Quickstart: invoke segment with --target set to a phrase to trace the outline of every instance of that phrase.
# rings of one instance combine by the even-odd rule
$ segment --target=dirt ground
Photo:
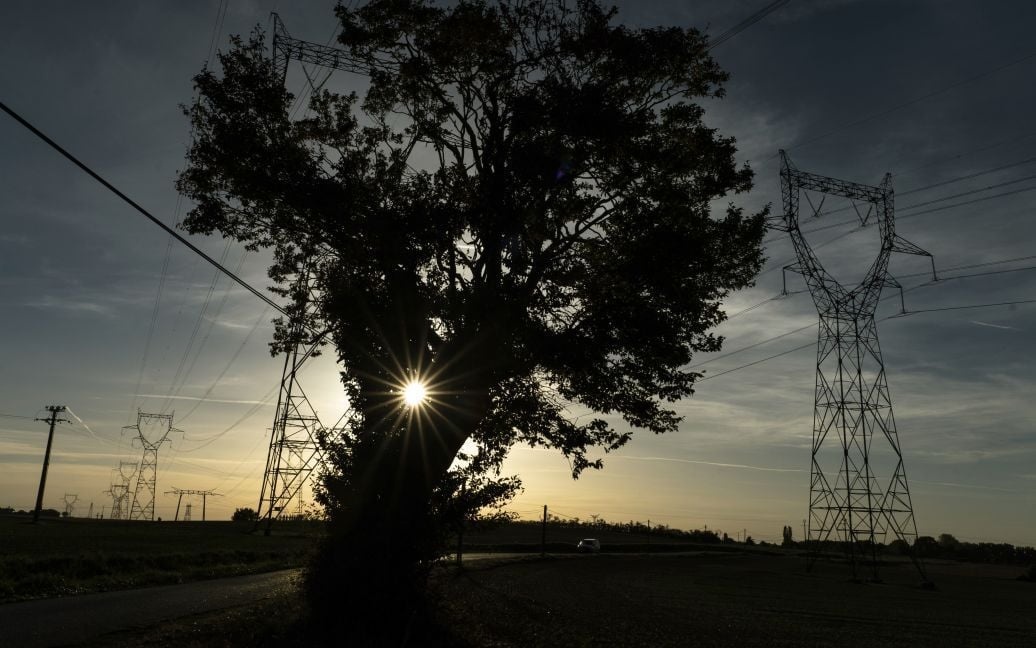
[[[845,564],[819,562],[807,573],[805,560],[797,557],[706,553],[687,556],[651,555],[613,555],[579,556],[478,567],[439,580],[439,592],[454,626],[463,628],[472,646],[837,646],[841,648],[861,646],[1036,646],[1036,585],[1014,580],[1021,568],[949,564],[927,565],[935,590],[921,589],[919,575],[909,562],[881,566],[882,583],[851,581]]]

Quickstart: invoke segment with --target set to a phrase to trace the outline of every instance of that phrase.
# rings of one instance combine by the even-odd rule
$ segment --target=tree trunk
[[[462,353],[443,347],[432,366],[447,368],[431,372],[430,403],[404,409],[397,395],[388,393],[381,381],[361,381],[365,413],[364,426],[353,442],[347,466],[336,466],[341,473],[324,481],[334,504],[329,507],[329,533],[306,575],[310,601],[319,617],[343,625],[367,641],[392,641],[396,630],[405,626],[406,618],[421,609],[427,569],[443,548],[445,537],[433,511],[433,497],[464,442],[472,435],[490,407],[489,388],[492,360],[469,343]],[[342,618],[342,601],[352,613]]]

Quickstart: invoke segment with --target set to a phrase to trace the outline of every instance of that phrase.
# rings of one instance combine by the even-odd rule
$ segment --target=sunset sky
[[[751,210],[780,203],[777,150],[785,148],[799,169],[875,186],[890,171],[897,194],[898,233],[933,254],[943,281],[928,285],[926,260],[896,255],[890,269],[906,288],[907,317],[898,317],[898,298],[881,302],[878,327],[920,534],[1036,545],[1036,224],[1036,83],[1035,6],[1021,2],[793,0],[712,52],[731,77],[724,100],[706,102],[706,121],[738,141],[738,157],[756,171],[754,190],[730,200]],[[120,461],[139,460],[141,451],[122,428],[135,422],[136,410],[174,412],[175,433],[159,455],[158,489],[213,489],[224,496],[208,500],[209,519],[228,519],[234,508],[257,504],[281,366],[268,352],[272,312],[55,153],[6,115],[0,115],[0,471],[0,505],[28,509],[34,502],[46,436],[44,405],[66,404],[80,420],[57,431],[44,505],[61,509],[63,494],[78,494],[75,516],[112,505],[105,492]],[[521,476],[526,488],[510,508],[530,519],[546,504],[559,515],[741,532],[772,542],[789,523],[799,538],[808,503],[817,314],[800,277],[788,275],[790,296],[780,298],[782,267],[795,258],[786,236],[767,235],[767,263],[755,287],[729,297],[724,352],[694,359],[707,376],[677,409],[685,417],[680,432],[657,437],[642,431],[622,450],[606,457],[604,469],[573,482],[567,462],[559,453],[516,447],[504,469]],[[228,0],[223,20],[220,2],[5,2],[0,7],[6,37],[0,43],[0,98],[165,222],[173,225],[189,210],[172,185],[190,137],[180,105],[192,101],[192,77],[231,34],[246,34],[276,9],[294,37],[325,43],[336,33],[332,1]],[[655,1],[621,2],[618,20],[632,26],[691,25],[719,35],[768,3],[764,0]],[[840,225],[814,234],[822,262],[845,283],[861,277],[872,259],[877,229]],[[345,408],[333,361],[325,357],[306,366],[301,378],[324,423],[335,422]],[[192,237],[193,242],[255,285],[266,286],[267,256],[215,238]],[[336,71],[326,82],[332,90],[360,89],[360,80]],[[306,84],[300,65],[291,64],[288,88],[298,94]],[[156,515],[172,519],[177,498],[162,494]],[[840,224],[849,214],[840,211],[809,225]]]

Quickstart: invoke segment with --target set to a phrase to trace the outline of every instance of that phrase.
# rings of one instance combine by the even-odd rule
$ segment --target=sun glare
[[[426,400],[427,394],[426,387],[420,382],[415,380],[410,382],[404,387],[403,394],[403,398],[406,405],[410,407],[414,407],[420,405]]]

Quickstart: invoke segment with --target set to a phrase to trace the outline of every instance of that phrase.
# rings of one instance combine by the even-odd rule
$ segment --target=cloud
[[[28,246],[30,240],[29,236],[17,234],[0,234],[0,243],[15,245],[23,247]]]
[[[25,303],[27,307],[34,308],[60,310],[75,313],[90,313],[107,317],[114,317],[114,314],[108,306],[92,301],[86,301],[64,298],[59,298],[48,295],[37,300]]]

